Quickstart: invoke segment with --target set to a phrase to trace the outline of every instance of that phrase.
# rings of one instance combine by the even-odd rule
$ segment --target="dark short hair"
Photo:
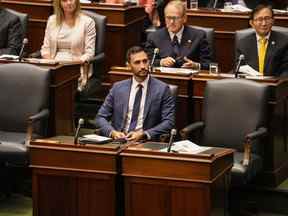
[[[132,47],[127,50],[126,56],[126,60],[129,64],[130,63],[131,57],[131,55],[141,52],[145,52],[146,53],[144,49],[142,47],[138,46],[134,46]]]
[[[252,11],[250,15],[249,19],[252,20],[254,19],[255,15],[256,14],[263,9],[267,8],[268,9],[271,11],[272,17],[274,17],[274,13],[271,5],[267,4],[260,4],[256,6]]]

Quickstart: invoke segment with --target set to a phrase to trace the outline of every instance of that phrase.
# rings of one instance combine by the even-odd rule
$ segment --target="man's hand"
[[[128,141],[138,141],[145,138],[145,133],[141,130],[139,131],[132,131],[128,133],[127,137],[126,137]]]
[[[175,63],[176,62],[175,59],[174,59],[171,57],[165,57],[167,58],[162,58],[160,61],[160,65],[166,67],[172,67]]]
[[[182,68],[189,68],[197,70],[200,70],[200,63],[194,62],[186,57],[184,57],[184,61],[186,62],[182,65]]]
[[[126,134],[122,132],[114,130],[111,132],[111,135],[112,139],[116,139],[125,138],[126,136]]]

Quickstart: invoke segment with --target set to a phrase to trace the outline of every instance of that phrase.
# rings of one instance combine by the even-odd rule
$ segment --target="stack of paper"
[[[208,147],[200,146],[188,140],[181,140],[183,141],[174,142],[171,148],[171,151],[174,152],[182,153],[197,154],[207,150],[211,148],[212,147]],[[167,148],[163,149],[161,149],[162,152],[166,152],[167,150]]]
[[[83,143],[93,143],[102,144],[107,143],[113,140],[111,139],[113,138],[98,135],[94,134],[90,134],[86,135],[82,136],[84,137],[79,138],[79,141]]]

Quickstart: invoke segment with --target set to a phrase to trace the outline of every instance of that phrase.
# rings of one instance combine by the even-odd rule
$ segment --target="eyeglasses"
[[[180,21],[178,20],[182,19],[182,17],[176,16],[165,16],[165,19],[169,21]]]
[[[263,23],[265,21],[267,23],[272,23],[273,19],[272,17],[267,16],[265,17],[259,17],[253,20],[258,23]]]

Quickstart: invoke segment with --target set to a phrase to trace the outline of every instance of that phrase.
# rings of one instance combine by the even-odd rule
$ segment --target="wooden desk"
[[[264,162],[264,173],[259,179],[259,184],[262,184],[274,187],[276,186],[288,177],[288,109],[288,80],[270,79],[264,78],[266,79],[253,79],[257,82],[263,83],[269,86],[270,92],[268,118],[269,135],[264,146],[265,157]],[[187,77],[157,73],[152,75],[165,82],[177,85],[180,89],[177,100],[176,123],[176,128],[180,130],[189,123],[201,120],[202,119],[201,115],[203,107],[203,97],[205,88],[207,81],[211,80],[229,78],[233,78],[233,75],[229,74],[224,74],[217,76],[204,73]],[[109,73],[110,83],[128,78],[132,74],[127,69],[118,67],[113,67]]]
[[[67,64],[48,65],[40,64],[34,64],[41,67],[50,69],[50,74],[49,109],[49,134],[50,136],[62,134],[67,135],[71,135],[74,130],[74,99],[78,84],[78,78],[80,75],[80,64],[76,63],[71,63]],[[15,63],[15,61],[0,60],[0,64]]]
[[[187,17],[188,15],[187,23],[191,25],[195,25],[207,27],[214,28],[215,32],[215,46],[216,62],[218,62],[222,72],[226,72],[230,71],[233,67],[235,50],[234,46],[235,42],[234,38],[236,30],[250,28],[249,21],[249,13],[226,12],[222,12],[218,10],[200,9],[202,10],[187,10]],[[288,15],[275,15],[275,25],[283,26],[288,27]]]
[[[152,76],[157,78],[169,84],[175,85],[178,86],[178,93],[176,103],[176,128],[180,129],[184,127],[189,123],[191,123],[192,115],[191,104],[192,93],[192,89],[191,76],[176,75],[172,74],[157,73],[153,73]],[[112,67],[110,71],[108,73],[108,81],[110,85],[118,81],[130,78],[132,77],[132,73],[128,68],[122,67]],[[185,113],[185,115],[182,114]]]
[[[73,137],[58,137],[48,140],[31,141],[29,148],[30,156],[30,163],[32,168],[33,196],[33,216],[50,216],[54,215],[69,216],[90,216],[95,215],[108,216],[112,216],[116,215],[116,194],[117,162],[116,158],[120,149],[118,145],[94,145],[76,146],[73,144]]]
[[[74,103],[75,95],[77,90],[78,82],[78,78],[80,75],[80,64],[60,64],[55,66],[41,66],[43,67],[47,67],[51,70],[50,92],[50,102],[49,106],[50,112],[50,122],[49,120],[50,135],[70,135],[74,133]]]
[[[102,15],[107,16],[107,24],[105,42],[106,68],[107,72],[112,65],[125,65],[125,57],[127,49],[134,45],[139,45],[141,41],[141,36],[145,14],[143,7],[135,6],[121,5],[98,3],[92,3],[90,4],[81,4],[81,8],[84,9],[94,11]],[[48,17],[53,13],[52,0],[2,0],[3,7],[10,8],[25,13],[29,13],[29,19],[27,36],[29,40],[29,51],[32,52],[39,50],[43,42],[46,24]]]
[[[143,216],[152,215],[163,216],[167,215],[176,216],[202,216],[225,215],[225,206],[227,209],[227,190],[229,186],[229,173],[233,163],[233,151],[229,149],[212,148],[204,154],[199,154],[195,155],[161,152],[157,150],[152,150],[144,144],[137,147],[132,146],[125,149],[120,153],[122,160],[122,173],[125,191],[125,216]]]
[[[264,145],[264,171],[259,178],[258,183],[264,185],[275,187],[288,177],[288,102],[288,80],[283,80],[275,78],[253,79],[251,79],[269,86],[269,107],[267,119],[268,121],[268,128],[269,134]],[[229,75],[225,74],[219,76],[203,74],[196,75],[192,77],[193,93],[192,99],[193,103],[193,120],[196,121],[201,120],[201,114],[203,107],[203,99],[204,91],[207,81],[212,80],[229,78]]]

